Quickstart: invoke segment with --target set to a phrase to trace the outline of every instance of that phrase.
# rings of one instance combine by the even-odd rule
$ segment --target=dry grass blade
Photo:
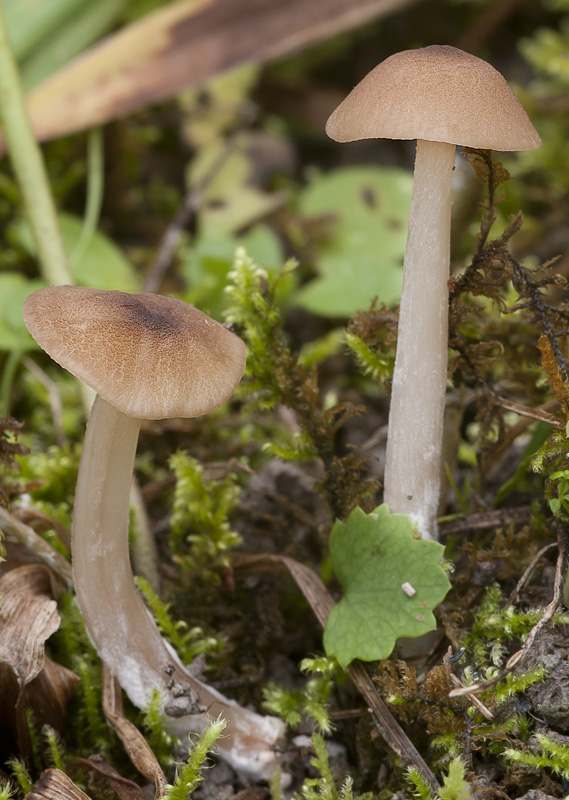
[[[124,716],[120,687],[117,682],[112,676],[107,666],[103,663],[103,709],[108,723],[113,729],[121,741],[132,763],[141,774],[155,785],[156,797],[160,797],[164,794],[166,785],[166,778],[152,750],[137,727]]]
[[[389,746],[401,759],[405,765],[415,768],[436,793],[440,788],[434,775],[420,754],[391,713],[387,706],[379,695],[363,663],[354,660],[348,668],[348,672],[358,690],[365,700],[381,735]],[[334,601],[321,579],[314,571],[289,557],[269,554],[241,554],[232,562],[237,575],[241,571],[262,571],[287,568],[310,605],[320,624],[324,627]]]
[[[316,3],[308,3],[304,0],[214,0],[180,0],[160,9],[105,40],[85,53],[32,91],[28,98],[28,109],[36,137],[43,140],[90,128],[173,96],[187,86],[198,85],[219,73],[245,63],[262,63],[279,58],[417,1],[413,0],[320,0]]]
[[[25,800],[90,800],[88,795],[78,788],[67,775],[58,769],[53,768],[44,771],[29,793],[25,795]]]

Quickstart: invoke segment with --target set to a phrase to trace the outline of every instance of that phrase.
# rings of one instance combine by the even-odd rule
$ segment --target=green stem
[[[0,2],[0,119],[13,167],[22,195],[25,208],[36,244],[42,276],[48,284],[69,284],[73,282],[57,220],[56,211],[41,153],[33,134],[27,113],[17,65],[13,53],[6,25],[2,2]]]
[[[87,195],[83,227],[79,239],[70,256],[70,262],[75,267],[81,260],[88,248],[93,236],[97,229],[103,201],[104,179],[104,158],[103,137],[101,128],[96,128],[89,131],[87,145]]]

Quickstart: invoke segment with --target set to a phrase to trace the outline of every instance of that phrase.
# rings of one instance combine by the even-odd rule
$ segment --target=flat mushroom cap
[[[160,419],[176,417],[195,417],[211,412],[231,397],[245,369],[246,349],[242,340],[229,330],[192,306],[174,298],[148,293],[133,294],[72,286],[54,286],[40,289],[26,297],[23,310],[26,326],[39,345],[57,362],[92,388],[107,401],[125,414],[142,419]]]
[[[407,140],[418,139],[441,142],[481,149],[508,151],[532,149],[541,146],[541,140],[523,108],[502,75],[487,62],[454,47],[436,45],[397,53],[382,62],[359,83],[331,115],[326,126],[326,132],[332,139],[342,142],[373,138],[383,138]]]

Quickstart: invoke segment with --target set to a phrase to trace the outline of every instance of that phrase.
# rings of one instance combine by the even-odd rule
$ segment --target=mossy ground
[[[186,193],[185,171],[209,160],[211,140],[229,155],[188,221],[159,286],[224,320],[227,311],[250,350],[248,373],[236,398],[221,411],[205,419],[143,424],[136,471],[157,551],[158,597],[151,601],[163,631],[187,657],[203,661],[206,679],[243,704],[279,712],[292,724],[286,762],[294,790],[311,800],[316,796],[344,800],[369,792],[382,800],[432,792],[406,755],[399,759],[383,739],[351,679],[322,659],[322,628],[288,572],[264,571],[242,559],[243,552],[287,556],[313,568],[339,598],[328,555],[328,537],[335,518],[344,519],[356,505],[368,511],[379,504],[397,320],[396,307],[381,304],[381,274],[369,274],[369,305],[352,315],[313,313],[299,291],[322,273],[328,257],[348,252],[338,234],[341,197],[328,213],[310,216],[304,210],[306,186],[323,174],[338,174],[357,164],[410,170],[414,153],[410,144],[365,142],[341,147],[324,138],[325,117],[365,71],[393,51],[436,42],[461,45],[492,62],[514,83],[543,137],[542,150],[491,161],[489,154],[463,154],[457,163],[451,287],[446,490],[440,532],[452,570],[452,590],[437,610],[438,631],[417,645],[402,642],[388,661],[367,665],[378,692],[438,781],[443,798],[566,796],[569,787],[568,638],[563,604],[531,643],[526,659],[507,674],[502,672],[563,586],[569,517],[567,319],[566,294],[569,200],[567,93],[568,4],[554,0],[524,3],[425,0],[386,19],[232,83],[230,115],[222,85],[106,126],[104,195],[99,227],[115,242],[130,279],[140,288],[153,275],[157,249]],[[0,456],[5,467],[0,499],[67,558],[73,491],[84,422],[80,394],[75,384],[26,343],[5,339],[3,401],[22,426],[18,438],[32,453],[13,451],[15,425],[3,423]],[[101,713],[99,665],[86,640],[69,590],[58,596],[62,627],[46,643],[49,657],[81,678],[63,715],[50,712],[51,683],[44,690],[45,704],[28,704],[23,733],[13,707],[14,683],[0,683],[1,773],[21,796],[48,766],[59,765],[95,800],[127,791],[103,776],[98,757],[128,780],[144,785]],[[43,147],[58,205],[80,218],[90,186],[85,166],[86,137],[81,135]],[[19,199],[7,160],[2,165],[0,217],[4,240],[0,269],[35,280],[37,267],[18,232]],[[263,800],[280,788],[248,784],[220,763],[186,787],[202,800]],[[174,759],[185,760],[188,748],[173,751],[150,708],[146,718],[128,707],[127,715],[141,727],[172,782]],[[5,571],[35,558],[7,534]],[[479,699],[449,695],[456,682],[483,684]],[[362,181],[362,209],[391,202],[367,191]],[[10,309],[0,296],[0,337],[10,327]],[[43,382],[21,357],[23,349],[43,371]],[[257,265],[233,254],[242,245]],[[26,769],[9,758],[26,757]]]

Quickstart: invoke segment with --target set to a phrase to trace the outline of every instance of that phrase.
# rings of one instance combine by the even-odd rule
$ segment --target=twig
[[[495,448],[489,452],[485,462],[485,467],[487,474],[494,468],[504,454],[512,444],[521,434],[525,432],[530,425],[534,424],[535,420],[542,421],[555,427],[559,426],[559,420],[553,417],[549,418],[545,418],[528,413],[524,414],[522,410],[532,412],[548,412],[560,406],[557,400],[551,400],[538,407],[537,409],[529,409],[523,406],[510,409],[521,416],[521,419],[507,430]],[[499,397],[497,401],[501,404]]]
[[[184,231],[188,226],[201,205],[205,192],[226,162],[234,147],[234,142],[231,138],[226,146],[203,177],[193,186],[189,188],[174,219],[167,229],[159,246],[156,257],[144,282],[143,290],[147,292],[157,292],[173,260],[175,253]]]
[[[547,412],[549,408],[554,408],[558,405],[556,401],[550,401],[542,406],[537,408],[531,408],[520,404],[516,402],[503,397],[497,396],[496,399],[499,405],[503,408],[514,412],[523,417],[544,422],[558,428],[565,429],[566,422],[562,422],[553,415]]]
[[[39,367],[29,356],[23,356],[22,362],[28,371],[44,386],[48,393],[49,401],[53,419],[55,436],[56,441],[59,446],[63,446],[65,439],[62,421],[62,403],[60,393],[56,384],[47,374],[44,370]]]
[[[521,507],[499,509],[491,511],[471,514],[455,519],[440,522],[440,529],[439,533],[441,538],[447,537],[453,535],[463,535],[477,531],[486,530],[492,528],[503,527],[513,522],[520,524],[528,522],[531,518],[532,510],[531,506],[519,506]]]
[[[470,691],[470,687],[464,685],[463,683],[454,673],[450,672],[450,681],[456,688],[465,690],[465,695],[467,698],[478,710],[486,719],[490,720],[494,719],[494,716],[490,710]],[[449,648],[450,651],[453,648]]]
[[[557,547],[557,543],[553,542],[540,549],[540,551],[535,555],[519,580],[507,601],[507,606],[513,605],[516,601],[518,596],[525,584],[526,584],[533,573],[537,565],[544,554],[551,549]]]
[[[494,34],[498,28],[502,25],[515,10],[521,0],[501,0],[501,2],[491,3],[478,20],[459,41],[458,47],[469,52],[475,52],[480,49],[490,36]]]
[[[12,510],[12,514],[14,518],[23,523],[30,526],[37,532],[53,530],[66,548],[71,552],[71,535],[69,529],[64,525],[38,509],[32,506],[14,506]],[[34,521],[36,525],[30,525]]]
[[[18,520],[5,509],[0,506],[0,528],[13,537],[27,548],[37,557],[39,561],[47,566],[62,579],[66,586],[71,587],[72,581],[71,564],[29,526]]]

